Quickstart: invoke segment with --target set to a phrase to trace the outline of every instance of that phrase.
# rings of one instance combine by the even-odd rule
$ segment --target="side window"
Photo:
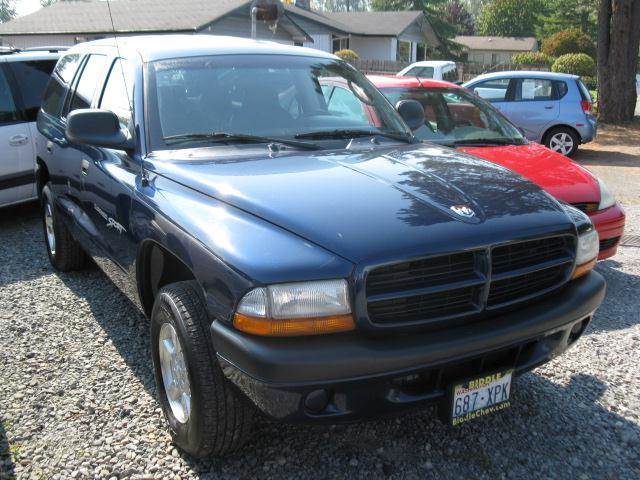
[[[352,92],[344,88],[336,87],[333,91],[328,103],[328,110],[333,113],[362,122],[369,123],[367,116],[363,110],[362,104]]]
[[[555,98],[553,86],[553,82],[545,79],[523,79],[518,82],[515,94],[515,101],[545,101],[554,100]]]
[[[80,54],[70,54],[62,57],[57,63],[53,73],[50,78],[43,96],[42,110],[50,115],[59,116],[69,85],[72,80],[80,62]]]
[[[562,81],[554,81],[557,97],[558,99],[562,99],[568,92],[568,86],[566,82]]]
[[[28,121],[32,122],[36,121],[38,111],[41,105],[44,91],[55,65],[55,60],[41,60],[37,61],[13,62],[6,63],[12,71],[19,86],[22,99]]]
[[[66,114],[76,109],[89,108],[99,83],[103,80],[107,57],[104,55],[98,55],[92,54],[88,58],[82,71],[69,105]]]
[[[479,96],[491,102],[499,102],[506,101],[507,94],[510,82],[510,79],[491,79],[472,86],[473,91]]]
[[[130,70],[129,64],[124,59],[117,59],[113,64],[103,92],[100,104],[100,108],[109,110],[116,114],[119,119],[121,128],[129,129],[131,127],[132,113],[133,89],[133,79]]]
[[[14,100],[10,87],[5,74],[4,70],[0,69],[0,124],[14,122],[19,119]]]

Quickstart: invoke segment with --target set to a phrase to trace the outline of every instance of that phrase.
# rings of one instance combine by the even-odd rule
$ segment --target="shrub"
[[[335,51],[335,55],[344,60],[348,62],[357,60],[359,58],[358,54],[354,51],[349,49],[343,49],[336,52]]]
[[[577,75],[584,77],[596,77],[596,63],[591,57],[583,53],[579,53],[577,54],[566,54],[559,57],[553,65],[551,70],[554,72],[565,73]]]
[[[542,44],[542,51],[548,55],[554,57],[559,57],[566,54],[573,53],[583,53],[595,59],[596,52],[596,48],[595,44],[588,36],[578,29],[566,29],[558,32],[545,39]]]
[[[512,63],[517,65],[530,66],[535,66],[546,67],[550,68],[554,64],[555,59],[546,54],[542,52],[525,52],[523,53],[515,54],[512,58]]]

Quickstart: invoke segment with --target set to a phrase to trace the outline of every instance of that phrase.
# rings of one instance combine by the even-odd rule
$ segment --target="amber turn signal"
[[[297,336],[316,335],[334,333],[349,331],[355,329],[355,324],[351,314],[322,317],[309,318],[275,319],[256,317],[236,313],[233,322],[235,328],[243,332],[256,335],[284,337],[289,336]]]
[[[596,263],[596,258],[594,258],[594,259],[584,264],[576,266],[571,279],[575,279],[580,277],[583,276],[588,273],[595,267]]]

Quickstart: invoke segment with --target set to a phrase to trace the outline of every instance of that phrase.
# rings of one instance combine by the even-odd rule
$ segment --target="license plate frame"
[[[491,372],[457,381],[451,384],[449,398],[449,419],[451,425],[457,426],[482,417],[498,412],[511,406],[511,388],[514,377],[514,369],[510,368]],[[482,402],[466,410],[464,408],[464,397],[474,393],[478,393],[474,398],[470,398],[469,403],[479,401]],[[482,397],[500,394],[499,400],[483,405],[485,401]],[[459,398],[463,399],[458,404],[458,410],[456,410],[456,403]],[[488,388],[493,388],[493,391],[486,392]],[[507,386],[505,395],[504,385]],[[499,384],[501,388],[495,388]]]

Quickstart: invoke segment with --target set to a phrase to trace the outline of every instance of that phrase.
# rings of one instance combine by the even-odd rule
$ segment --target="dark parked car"
[[[575,208],[560,204],[533,184],[504,168],[440,146],[418,143],[408,128],[425,119],[418,102],[404,101],[396,107],[408,124],[362,74],[330,54],[272,43],[200,35],[151,37],[96,41],[74,47],[58,62],[39,116],[39,181],[48,251],[52,264],[63,272],[81,267],[90,256],[150,318],[152,355],[160,401],[176,443],[194,456],[219,455],[239,447],[247,439],[255,410],[280,421],[335,422],[364,418],[435,404],[447,421],[456,424],[508,407],[513,376],[532,369],[564,351],[580,337],[604,295],[604,279],[592,270],[598,251],[598,236],[587,216]]]

